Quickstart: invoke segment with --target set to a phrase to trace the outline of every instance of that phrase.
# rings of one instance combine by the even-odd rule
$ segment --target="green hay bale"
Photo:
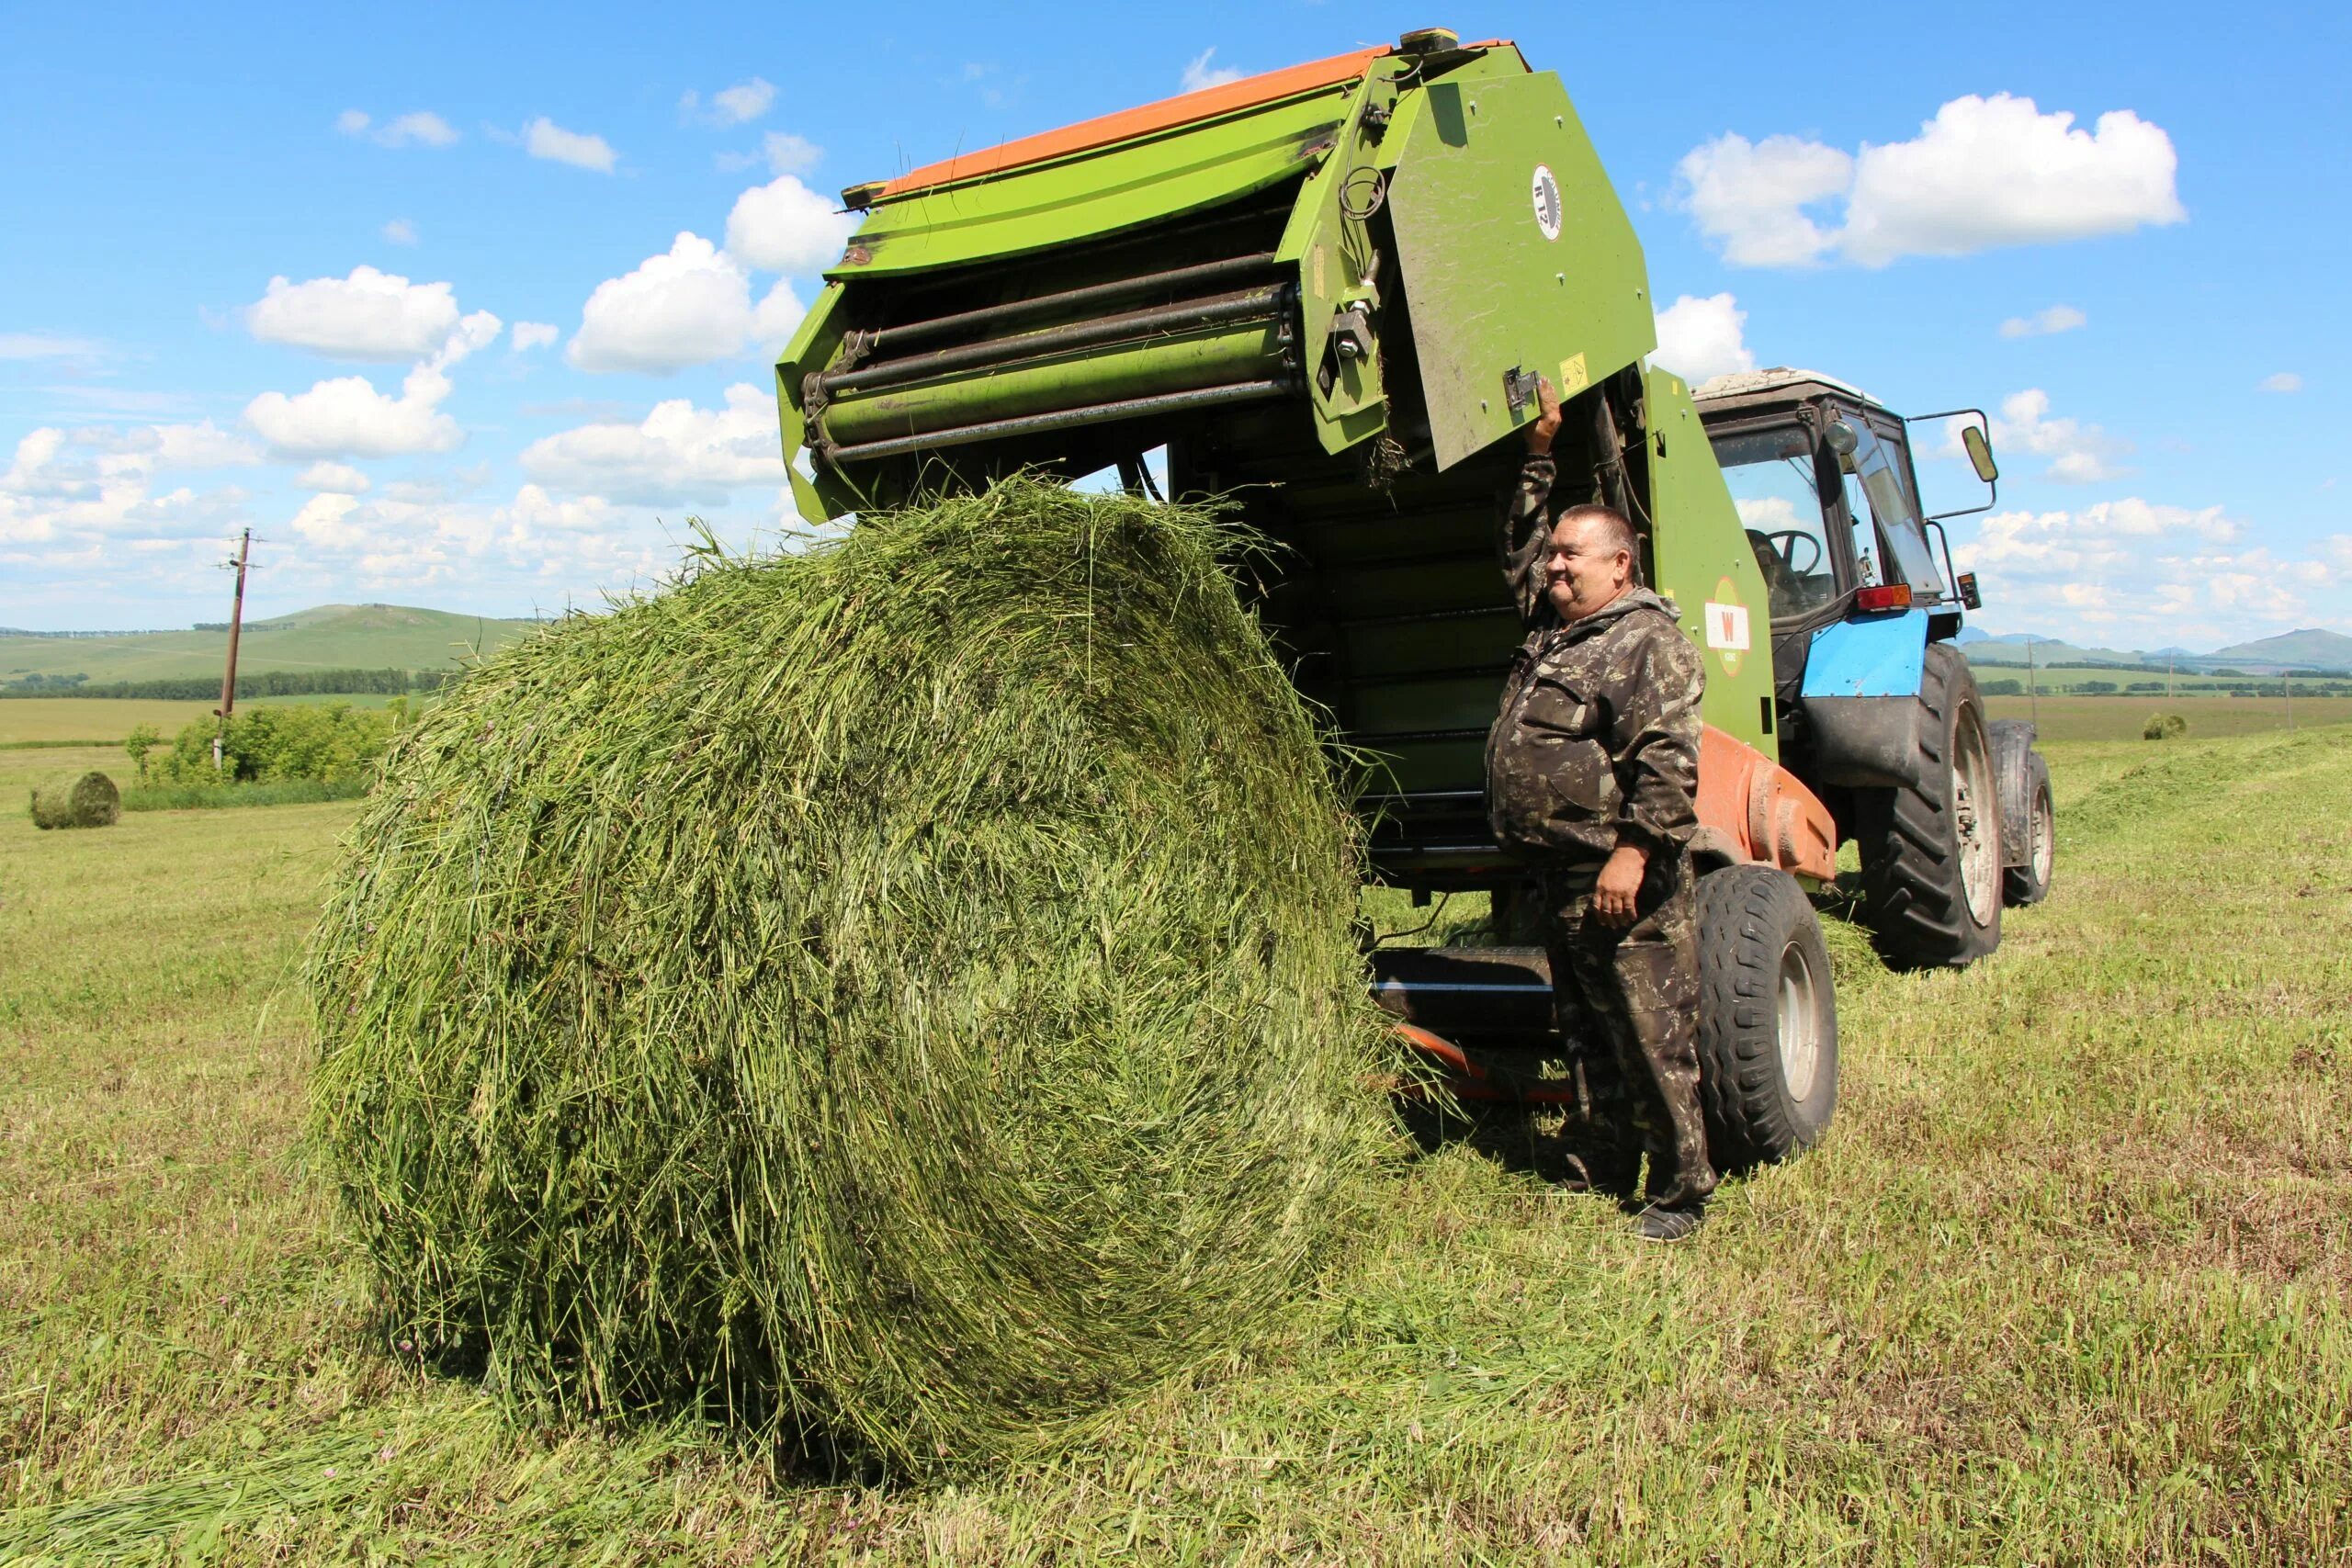
[[[43,829],[108,827],[118,822],[121,810],[120,794],[112,780],[102,772],[91,771],[71,781],[32,790],[29,810],[36,826]]]
[[[2143,727],[2143,737],[2146,739],[2165,739],[2181,737],[2188,732],[2188,726],[2185,717],[2177,714],[2158,713],[2152,716]]]
[[[1287,1299],[1339,1224],[1390,1123],[1370,1084],[1382,1034],[1352,940],[1358,840],[1306,712],[1215,557],[1224,535],[1210,516],[1017,481],[932,510],[869,519],[841,546],[805,558],[714,562],[657,598],[560,626],[488,660],[395,743],[316,936],[309,970],[322,1033],[313,1122],[372,1259],[396,1339],[483,1359],[492,1384],[539,1406],[596,1415],[679,1407],[908,1465],[1029,1451],[1132,1392],[1228,1346]]]

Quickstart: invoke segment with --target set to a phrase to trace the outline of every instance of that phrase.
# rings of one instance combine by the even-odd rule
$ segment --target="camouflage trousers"
[[[1602,1035],[1624,1081],[1636,1126],[1650,1155],[1649,1196],[1668,1204],[1700,1201],[1715,1187],[1699,1099],[1696,1026],[1699,981],[1693,866],[1686,853],[1652,857],[1636,899],[1636,922],[1614,929],[1591,914],[1591,895],[1601,866],[1598,862],[1570,862],[1546,867],[1540,880],[1548,952],[1563,1032],[1570,1037]]]

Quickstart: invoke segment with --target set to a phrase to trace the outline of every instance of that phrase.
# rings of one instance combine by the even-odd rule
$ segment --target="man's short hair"
[[[1602,537],[1610,549],[1625,551],[1638,565],[1639,552],[1637,536],[1627,517],[1614,507],[1594,502],[1574,505],[1563,510],[1554,521],[1554,527],[1569,522],[1589,519],[1596,520],[1601,525]]]

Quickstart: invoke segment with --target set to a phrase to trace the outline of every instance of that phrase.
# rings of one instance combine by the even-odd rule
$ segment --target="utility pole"
[[[2291,732],[2295,728],[2292,711],[2292,670],[2282,670],[2282,677],[2285,691],[2287,728]]]
[[[233,561],[222,563],[224,567],[233,567],[236,576],[221,701],[215,713],[218,720],[212,751],[216,773],[222,769],[226,728],[232,715],[238,649],[241,632],[242,614],[252,537],[249,526],[243,531],[237,556]]]
[[[2038,729],[2039,719],[2038,709],[2038,683],[2036,678],[2034,647],[2032,634],[2027,634],[2026,642],[2028,656],[2028,683],[2031,720]]]
[[[2167,671],[2166,693],[2168,702],[2172,701],[2174,694],[2174,676],[2175,656],[2167,653]]]

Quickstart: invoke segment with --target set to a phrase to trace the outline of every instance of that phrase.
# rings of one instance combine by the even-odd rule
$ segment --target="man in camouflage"
[[[1636,539],[1625,517],[1604,505],[1552,506],[1559,405],[1548,381],[1541,387],[1539,417],[1526,431],[1528,455],[1503,516],[1503,565],[1529,634],[1517,655],[1487,745],[1489,819],[1498,840],[1535,870],[1564,1025],[1581,1010],[1608,1036],[1651,1156],[1646,1206],[1634,1224],[1647,1239],[1676,1240],[1695,1231],[1714,1182],[1697,1093],[1697,951],[1691,858],[1704,667],[1668,603],[1634,582]]]

